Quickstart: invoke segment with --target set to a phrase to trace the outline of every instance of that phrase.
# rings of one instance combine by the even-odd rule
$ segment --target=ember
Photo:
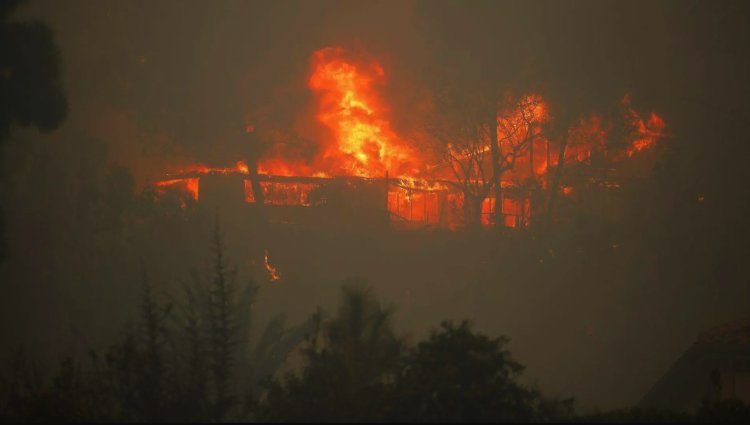
[[[265,268],[269,275],[269,279],[272,283],[280,280],[280,274],[277,268],[270,264],[269,259],[268,251],[266,248],[264,251],[264,264]]]

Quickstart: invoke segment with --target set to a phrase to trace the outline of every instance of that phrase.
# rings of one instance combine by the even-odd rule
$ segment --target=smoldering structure
[[[469,226],[523,228],[549,211],[551,193],[567,201],[595,190],[607,200],[601,208],[616,213],[616,198],[605,194],[614,192],[653,161],[655,146],[666,134],[664,120],[654,112],[646,114],[633,109],[628,92],[621,98],[614,118],[593,112],[576,122],[563,137],[551,138],[545,128],[554,119],[544,98],[535,92],[507,98],[497,108],[496,122],[488,125],[470,116],[457,123],[453,117],[430,115],[423,131],[407,136],[399,134],[391,124],[391,111],[378,90],[385,83],[386,71],[374,58],[351,58],[343,48],[329,46],[312,53],[308,87],[314,96],[314,120],[328,131],[316,141],[311,155],[300,158],[285,141],[262,141],[253,123],[247,123],[245,143],[264,146],[261,154],[241,159],[231,167],[210,167],[198,164],[167,173],[164,179],[155,183],[158,194],[174,189],[193,201],[211,203],[215,199],[226,199],[239,206],[268,205],[271,220],[297,222],[319,216],[308,210],[319,210],[322,216],[332,209],[346,205],[352,215],[401,229],[443,228],[452,230]]]

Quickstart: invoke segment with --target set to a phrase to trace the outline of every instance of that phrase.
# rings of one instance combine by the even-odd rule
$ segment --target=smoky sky
[[[100,325],[107,336],[116,322],[110,310],[128,310],[124,294],[134,294],[130,278],[116,276],[106,285],[88,277],[137,264],[136,258],[162,258],[200,238],[168,223],[156,233],[165,239],[148,251],[99,265],[89,259],[107,251],[92,243],[89,252],[68,228],[80,206],[60,207],[76,200],[75,189],[96,180],[67,161],[114,162],[133,174],[137,189],[174,167],[197,162],[215,166],[231,166],[238,160],[245,123],[259,119],[290,134],[300,128],[300,120],[311,119],[311,93],[307,86],[312,52],[333,45],[380,61],[388,76],[379,88],[395,131],[406,135],[420,124],[423,101],[444,84],[469,93],[539,92],[549,103],[550,112],[560,131],[581,115],[613,109],[628,92],[637,111],[656,111],[667,122],[667,157],[656,166],[649,201],[632,220],[652,220],[664,252],[684,254],[698,246],[706,265],[703,277],[687,265],[674,281],[648,290],[669,292],[669,307],[646,318],[632,316],[633,327],[604,335],[635,351],[629,333],[647,332],[654,349],[601,358],[623,361],[639,357],[649,370],[621,368],[621,377],[632,380],[629,389],[607,393],[589,382],[609,382],[601,370],[617,370],[620,364],[581,359],[580,350],[593,359],[597,352],[576,346],[567,351],[586,371],[589,381],[569,378],[538,334],[567,343],[556,329],[517,325],[511,337],[538,349],[528,363],[563,377],[558,382],[583,386],[591,399],[604,403],[632,403],[702,328],[742,309],[747,298],[733,295],[730,285],[747,287],[748,223],[746,162],[750,154],[747,99],[750,95],[748,2],[692,1],[212,1],[30,0],[17,10],[16,19],[40,19],[51,27],[60,50],[68,116],[60,128],[48,134],[25,133],[13,143],[5,158],[7,205],[11,223],[10,245],[22,270],[9,269],[21,298],[6,297],[7,317],[38,315],[42,326],[29,319],[28,334],[41,329],[39,339],[50,339],[69,298],[82,317],[100,315],[96,320],[78,320],[85,325]],[[491,322],[532,323],[532,316],[515,301],[539,293],[552,324],[592,310],[592,324],[624,305],[620,297],[608,304],[588,295],[562,309],[559,300],[584,277],[573,275],[544,287],[501,286],[503,300],[514,300],[504,309],[498,309],[493,298],[466,288],[466,299],[482,301],[485,311],[471,311]],[[282,242],[270,249],[285,275],[322,273],[333,266],[312,261],[321,247],[298,248],[299,264],[311,263],[309,270],[285,262]],[[424,268],[437,284],[424,280],[424,293],[459,310],[463,301],[453,299],[455,282],[447,282],[431,257]],[[358,258],[343,245],[344,263],[356,272],[371,266],[384,283],[390,278],[377,256]],[[276,303],[262,308],[275,311],[283,307],[305,316],[313,307],[297,306],[311,295],[277,296]],[[424,279],[410,263],[410,245],[386,247],[403,251],[403,269]],[[172,276],[186,261],[175,252],[162,274]],[[35,257],[42,248],[60,264],[40,268]],[[636,275],[666,273],[654,266],[636,264],[631,272]],[[406,301],[396,307],[415,317],[426,312],[446,318],[451,312],[411,311]],[[645,235],[631,248],[633,258],[650,246]],[[636,287],[630,276],[620,276],[623,294]],[[644,312],[656,299],[645,296],[634,304]],[[507,275],[523,283],[525,274],[510,267]],[[608,296],[612,289],[597,281],[590,286]],[[721,288],[707,277],[727,275]],[[618,351],[614,343],[602,344],[601,352]],[[77,185],[52,184],[66,176]],[[56,311],[42,305],[50,299],[59,304]],[[694,226],[700,225],[704,240],[693,236]],[[30,194],[26,182],[43,182]],[[710,311],[705,293],[716,295]],[[698,196],[706,213],[695,213]],[[73,272],[55,281],[57,270]],[[683,281],[703,284],[685,289]],[[318,281],[304,290],[317,291]],[[399,291],[407,286],[392,280]],[[498,290],[494,280],[487,290]]]
[[[249,119],[270,109],[276,125],[290,127],[308,103],[306,85],[311,54],[317,49],[331,45],[354,46],[360,43],[369,47],[377,54],[392,45],[403,51],[416,36],[410,24],[411,3],[224,2],[216,3],[171,1],[159,2],[93,2],[72,3],[40,2],[26,5],[21,14],[42,18],[54,28],[64,58],[65,86],[72,105],[70,126],[105,140],[113,149],[113,155],[128,165],[136,167],[149,157],[186,156],[190,161],[223,162],[233,159],[231,147]]]
[[[429,71],[459,66],[470,70],[461,83],[495,90],[538,91],[550,100],[554,114],[563,118],[613,105],[625,92],[632,92],[635,104],[678,120],[675,99],[702,98],[714,103],[737,104],[742,99],[736,87],[748,64],[741,54],[748,32],[740,17],[746,8],[739,2],[715,7],[699,2],[637,2],[583,1],[571,2],[431,1],[377,2],[297,1],[275,2],[235,1],[203,2],[165,0],[156,2],[84,1],[59,2],[39,1],[24,5],[18,16],[40,18],[52,26],[63,55],[65,88],[70,100],[71,117],[63,131],[80,131],[108,143],[113,158],[143,174],[157,173],[164,157],[220,163],[230,161],[245,122],[265,114],[276,126],[290,129],[309,103],[310,92],[305,87],[311,52],[330,45],[365,51],[382,63],[390,78],[382,93],[391,100],[395,126],[411,127],[410,112],[429,83]]]

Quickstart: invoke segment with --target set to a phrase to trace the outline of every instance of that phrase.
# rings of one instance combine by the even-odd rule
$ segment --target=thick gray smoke
[[[626,195],[636,200],[625,213],[634,229],[650,228],[649,234],[618,234],[592,227],[584,216],[549,244],[569,250],[552,254],[532,240],[507,240],[498,246],[480,237],[458,234],[381,234],[356,227],[356,216],[344,231],[302,228],[267,229],[254,225],[238,212],[222,215],[231,255],[242,275],[260,280],[259,322],[283,311],[292,323],[302,321],[318,305],[333,306],[341,279],[359,275],[372,281],[375,292],[397,309],[398,327],[418,337],[443,318],[471,318],[484,332],[509,335],[514,356],[529,366],[528,376],[553,393],[576,396],[583,407],[633,405],[704,327],[739,316],[748,309],[747,214],[744,162],[748,156],[747,101],[750,97],[747,2],[716,2],[505,1],[163,1],[74,0],[28,2],[17,11],[17,19],[41,19],[52,28],[63,59],[63,82],[69,108],[67,121],[51,135],[17,129],[3,156],[2,202],[7,214],[9,256],[0,267],[3,348],[22,344],[53,359],[56,353],[106,344],[137,309],[141,268],[144,263],[160,290],[174,291],[207,256],[215,210],[205,209],[187,222],[166,214],[144,226],[130,221],[150,206],[134,195],[171,168],[197,162],[228,167],[240,159],[245,124],[259,121],[288,137],[310,118],[309,63],[313,51],[330,45],[363,51],[379,60],[390,76],[383,90],[395,128],[406,133],[420,125],[413,111],[442,84],[467,92],[540,92],[547,100],[558,132],[580,115],[610,109],[628,91],[639,109],[659,111],[669,125],[671,147],[642,191]],[[595,259],[577,256],[577,248],[599,240],[622,247],[618,254]],[[284,278],[270,285],[261,267],[263,249],[268,249]],[[541,264],[556,255],[571,264],[552,273]],[[694,199],[704,197],[700,211]]]

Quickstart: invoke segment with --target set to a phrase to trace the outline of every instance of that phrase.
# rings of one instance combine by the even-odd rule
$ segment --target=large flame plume
[[[355,176],[380,179],[390,174],[386,206],[394,220],[452,227],[461,217],[455,211],[464,208],[466,193],[450,189],[461,177],[458,172],[466,161],[473,171],[464,177],[468,183],[477,184],[476,180],[489,178],[492,161],[500,161],[503,171],[499,182],[492,182],[505,189],[537,186],[546,188],[553,169],[557,168],[560,150],[565,146],[564,163],[588,163],[595,156],[616,162],[626,160],[654,146],[663,135],[666,124],[654,111],[644,116],[632,107],[629,93],[622,98],[620,119],[627,129],[627,135],[612,136],[614,121],[596,113],[583,117],[569,128],[564,145],[559,139],[551,139],[546,131],[548,124],[555,119],[541,93],[529,93],[507,101],[497,111],[497,155],[494,159],[488,154],[492,149],[490,134],[471,142],[470,148],[462,147],[458,140],[447,144],[449,158],[440,163],[428,158],[409,138],[397,133],[391,124],[391,111],[379,89],[387,82],[386,70],[373,58],[355,57],[341,47],[329,47],[313,52],[307,86],[313,95],[315,121],[321,129],[314,154],[304,160],[285,157],[284,149],[272,149],[259,160],[257,170],[260,175],[311,177]],[[162,191],[171,188],[186,191],[197,201],[199,193],[199,177],[205,174],[251,174],[247,164],[239,160],[234,167],[216,168],[199,165],[184,168],[155,185]],[[311,206],[310,193],[319,186],[313,183],[264,181],[257,186],[264,192],[263,202],[274,205]],[[481,204],[481,222],[489,225],[496,205],[503,211],[502,224],[513,227],[527,222],[531,213],[530,199],[524,195],[519,198],[509,195],[497,201],[488,196]],[[252,203],[256,201],[250,182],[245,180],[245,202]],[[572,186],[562,186],[563,195],[572,195],[576,192]],[[624,144],[612,144],[610,138],[624,139]],[[271,271],[266,255],[266,268]]]

